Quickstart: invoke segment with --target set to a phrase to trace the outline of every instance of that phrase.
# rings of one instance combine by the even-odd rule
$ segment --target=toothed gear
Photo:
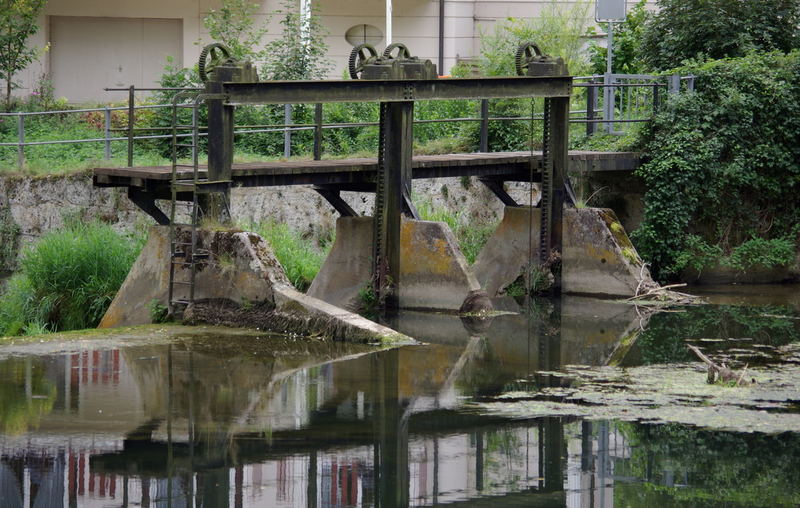
[[[202,82],[208,81],[208,73],[212,72],[214,67],[221,61],[230,58],[230,51],[226,46],[220,43],[212,43],[205,46],[201,51],[198,64],[198,73]]]
[[[401,43],[393,43],[387,46],[382,54],[383,58],[404,59],[411,58],[411,53],[405,45]],[[391,52],[397,50],[397,54],[393,56]]]
[[[542,56],[542,52],[535,43],[527,42],[528,43],[523,43],[517,48],[515,59],[515,64],[517,75],[522,76],[526,75],[529,67],[530,62],[534,55],[538,56]]]
[[[352,79],[359,79],[365,64],[378,57],[378,53],[372,45],[364,43],[353,48],[350,54],[348,65],[350,75]]]

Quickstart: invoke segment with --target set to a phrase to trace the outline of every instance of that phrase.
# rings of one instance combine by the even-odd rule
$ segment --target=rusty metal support
[[[143,211],[153,218],[158,225],[170,225],[170,218],[156,205],[155,201],[156,197],[152,194],[136,187],[128,187],[127,192],[128,198]]]
[[[552,98],[545,101],[549,103],[549,124],[546,128],[550,131],[548,153],[549,162],[552,174],[552,194],[549,205],[550,209],[548,214],[550,222],[549,233],[549,244],[550,252],[547,253],[549,258],[551,252],[556,251],[559,255],[563,253],[562,234],[562,224],[563,208],[567,193],[566,186],[567,173],[569,161],[568,151],[569,107],[569,98]],[[560,289],[560,270],[556,270],[554,274],[556,278],[554,288]]]
[[[380,301],[384,301],[387,308],[396,308],[399,303],[397,291],[391,290],[400,286],[400,250],[401,216],[404,210],[411,208],[410,215],[414,215],[411,198],[413,124],[414,101],[381,103],[381,116],[378,178],[376,185],[376,207],[374,216],[375,232],[375,252],[373,264],[374,287]]]
[[[350,217],[356,217],[360,215],[348,205],[349,204],[342,199],[340,195],[340,190],[332,186],[322,186],[316,185],[312,188],[329,202],[341,216]]]
[[[489,178],[479,177],[478,180],[493,192],[497,198],[501,200],[505,206],[520,206],[506,191],[504,187],[504,182],[501,180]]]
[[[409,100],[409,90],[413,90],[413,100],[436,100],[502,98],[557,97],[570,97],[573,79],[568,76],[558,76],[536,77],[522,76],[518,77],[463,78],[423,80],[367,80],[325,81],[234,83],[224,83],[224,92],[229,98],[230,104],[274,104],[330,102],[404,102]]]
[[[200,197],[200,207],[205,216],[212,217],[222,222],[226,222],[230,220],[228,208],[225,204],[230,202],[230,182],[232,178],[232,169],[234,146],[234,107],[225,103],[222,99],[207,99],[208,121],[208,181],[215,182],[227,182],[227,187],[223,192],[216,194],[208,194]],[[215,94],[223,92],[224,88],[222,81],[232,77],[225,75],[224,68],[214,74],[214,79],[205,82],[205,92]]]

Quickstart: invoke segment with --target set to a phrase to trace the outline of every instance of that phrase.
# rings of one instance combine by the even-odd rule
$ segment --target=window
[[[367,43],[373,46],[378,45],[383,39],[383,34],[380,29],[374,26],[366,24],[361,24],[352,27],[346,31],[345,39],[354,47],[360,44]]]

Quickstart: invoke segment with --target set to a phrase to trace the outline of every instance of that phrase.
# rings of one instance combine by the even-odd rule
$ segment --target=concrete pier
[[[198,263],[195,288],[195,302],[188,307],[185,314],[191,321],[230,325],[258,326],[266,331],[285,332],[328,336],[336,339],[356,341],[377,341],[389,343],[414,342],[410,338],[355,314],[302,293],[293,288],[268,244],[257,234],[238,231],[218,231],[198,230],[198,247],[210,253],[209,260]],[[151,305],[166,305],[169,286],[169,227],[155,226],[150,229],[148,241],[100,323],[101,328],[144,324],[152,322]]]
[[[565,208],[563,214],[563,251],[561,255],[561,292],[569,294],[583,294],[603,296],[631,296],[657,286],[613,212],[609,209],[587,208]],[[481,252],[473,265],[475,276],[490,297],[502,294],[507,287],[523,274],[528,262],[530,252],[537,253],[539,248],[540,208],[518,207],[506,207],[503,219],[492,237]]]

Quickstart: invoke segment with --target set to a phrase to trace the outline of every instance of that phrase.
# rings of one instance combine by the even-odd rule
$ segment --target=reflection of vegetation
[[[615,502],[621,505],[663,506],[666,501],[689,505],[730,505],[730,503],[760,505],[797,505],[800,501],[800,437],[795,434],[774,435],[758,434],[741,434],[694,429],[680,425],[646,425],[621,423],[617,426],[627,438],[632,450],[630,459],[617,461],[614,474],[639,477],[651,482],[643,485],[615,484]],[[659,478],[667,472],[673,474],[677,483],[683,483],[684,475],[688,478],[689,487],[664,486],[665,481]]]
[[[690,361],[694,360],[694,356],[684,344],[687,339],[714,338],[749,338],[758,343],[779,346],[800,340],[800,321],[779,316],[795,314],[790,310],[783,308],[733,306],[708,306],[687,307],[684,312],[655,314],[650,320],[648,327],[640,336],[637,343],[644,364]]]
[[[56,394],[56,388],[45,376],[43,362],[27,359],[13,358],[3,362],[0,368],[0,413],[0,432],[11,435],[22,434],[32,426],[37,426],[40,418],[52,410]],[[30,375],[29,379],[32,398],[28,400],[26,393],[26,371],[30,367]]]

